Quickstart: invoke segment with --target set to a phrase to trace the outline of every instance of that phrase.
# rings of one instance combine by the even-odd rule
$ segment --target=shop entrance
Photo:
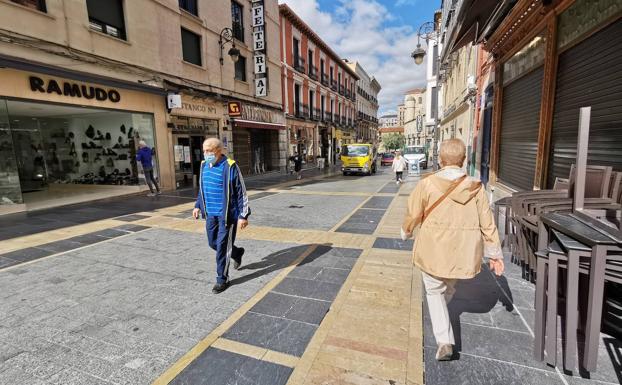
[[[149,147],[154,148],[153,115],[37,102],[0,99],[0,134],[3,160],[0,170],[0,205],[25,203],[29,210],[139,192],[139,170],[135,161],[137,140],[144,140]],[[157,160],[154,156],[154,171],[157,176]]]
[[[200,171],[200,165],[203,158],[202,153],[202,144],[204,140],[203,136],[176,135],[174,140],[175,146],[175,156],[176,160],[175,164],[176,182],[178,188],[182,188],[193,187],[198,179]]]

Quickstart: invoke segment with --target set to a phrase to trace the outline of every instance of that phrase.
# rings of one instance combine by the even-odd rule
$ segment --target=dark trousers
[[[152,193],[154,192],[154,185],[156,190],[157,191],[159,192],[159,188],[156,181],[154,176],[153,169],[148,168],[144,168],[144,170],[146,182]]]
[[[239,249],[234,244],[237,228],[236,224],[227,225],[223,217],[208,216],[206,223],[206,227],[209,246],[216,251],[217,275],[217,283],[226,283],[229,279],[228,275],[230,262],[232,258],[238,261]]]
[[[403,173],[404,172],[398,171],[396,173],[396,181],[400,181],[398,180],[402,179]]]

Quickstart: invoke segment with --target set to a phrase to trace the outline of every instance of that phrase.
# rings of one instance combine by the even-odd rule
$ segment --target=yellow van
[[[376,150],[371,143],[358,143],[356,144],[348,144],[342,146],[341,151],[340,158],[342,162],[342,171],[343,175],[347,175],[351,173],[364,173],[366,176],[376,172]]]

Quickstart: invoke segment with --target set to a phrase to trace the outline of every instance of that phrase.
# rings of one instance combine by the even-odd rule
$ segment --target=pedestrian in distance
[[[396,184],[398,185],[403,182],[403,172],[406,168],[407,170],[408,161],[401,155],[401,151],[400,150],[396,150],[394,159],[392,165],[392,169],[395,173],[396,177]]]
[[[466,155],[465,144],[459,139],[450,139],[441,143],[439,156],[442,169],[419,182],[408,199],[407,212],[401,230],[402,240],[412,237],[414,229],[418,229],[415,239],[413,254],[413,262],[421,270],[433,331],[438,347],[435,358],[440,361],[450,360],[453,355],[454,336],[447,307],[455,292],[454,287],[458,279],[469,279],[475,277],[480,271],[483,257],[488,260],[490,270],[500,277],[504,271],[503,256],[497,229],[485,190],[479,180],[468,177],[462,168]]]
[[[294,164],[294,171],[295,171],[297,175],[296,179],[298,180],[302,179],[302,164],[303,160],[301,155],[297,151],[290,159]]]
[[[234,245],[238,226],[242,230],[248,226],[248,218],[251,213],[246,189],[242,175],[236,162],[224,155],[222,142],[216,138],[209,138],[203,142],[204,161],[201,162],[199,177],[199,190],[193,212],[193,218],[198,219],[200,214],[206,221],[206,231],[209,245],[216,253],[217,275],[217,281],[212,290],[216,294],[223,292],[229,285],[229,266],[232,259],[234,269],[239,270],[245,249]]]
[[[151,192],[147,195],[152,197],[156,195],[160,195],[161,193],[156,180],[154,176],[152,159],[153,155],[153,150],[148,146],[144,140],[140,140],[138,146],[139,148],[135,159],[141,163],[145,176],[146,182]]]

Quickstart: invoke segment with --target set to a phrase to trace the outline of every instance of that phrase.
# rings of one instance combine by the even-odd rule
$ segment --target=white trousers
[[[447,305],[451,300],[455,292],[454,288],[456,281],[455,279],[449,279],[439,278],[422,272],[422,276],[426,293],[427,302],[434,334],[437,344],[455,344],[453,332],[449,316]]]

